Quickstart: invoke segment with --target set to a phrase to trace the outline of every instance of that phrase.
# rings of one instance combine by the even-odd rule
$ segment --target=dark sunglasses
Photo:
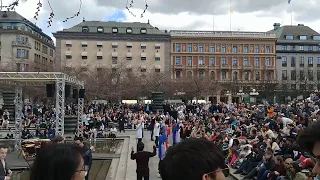
[[[209,174],[207,175],[211,174],[215,174],[215,173],[220,171],[225,175],[223,176],[228,177],[230,174],[230,170],[228,166],[226,165],[221,169],[219,169],[215,171],[207,173]]]

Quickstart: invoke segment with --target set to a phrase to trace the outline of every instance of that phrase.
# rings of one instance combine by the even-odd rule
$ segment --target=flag
[[[288,0],[288,4],[292,3],[291,2],[291,0]]]
[[[230,13],[233,13],[232,7],[231,0],[229,2],[230,6],[230,10],[229,8]]]
[[[216,9],[214,7],[213,12],[214,15],[216,13]]]

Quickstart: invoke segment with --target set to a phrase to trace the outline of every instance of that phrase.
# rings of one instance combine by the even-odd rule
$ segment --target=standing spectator
[[[138,147],[137,152],[138,153],[134,153],[134,148],[132,147],[131,155],[131,159],[134,160],[136,160],[137,167],[136,171],[137,175],[137,180],[143,180],[141,179],[148,180],[149,180],[149,158],[152,157],[156,156],[156,145],[153,146],[153,152],[144,151],[144,146],[143,142],[139,142],[137,146]]]
[[[83,140],[83,138],[81,137],[76,137],[75,140],[75,144],[82,148],[84,153],[83,156],[84,163],[86,172],[87,172],[86,177],[85,175],[85,180],[88,180],[89,178],[89,173],[91,168],[92,162],[92,153],[90,148],[84,145]]]
[[[5,159],[7,155],[8,151],[8,147],[5,145],[0,145],[0,162],[1,160],[0,169],[0,180],[10,180],[11,174],[12,176],[12,172],[7,166],[7,162],[6,164]]]
[[[155,143],[158,148],[159,135],[160,131],[160,124],[157,120],[155,124],[154,123],[153,133],[155,137]]]

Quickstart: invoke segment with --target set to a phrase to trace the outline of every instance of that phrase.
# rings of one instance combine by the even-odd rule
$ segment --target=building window
[[[248,58],[244,58],[243,62],[244,60],[243,65],[245,66],[249,66],[249,59]]]
[[[175,60],[175,64],[178,65],[182,64],[181,63],[181,61],[180,56],[177,56]]]
[[[160,49],[161,48],[160,45],[155,45],[155,49]]]
[[[282,57],[282,67],[287,67],[287,57],[283,56]]]
[[[146,71],[146,69],[144,68],[139,71],[145,73]]]
[[[112,56],[112,60],[114,61],[118,60],[118,57],[116,56]]]
[[[302,51],[304,51],[304,46],[299,46],[299,50]]]
[[[238,72],[236,71],[234,72],[233,73],[233,78],[232,76],[233,80],[233,81],[237,81],[238,79]]]
[[[308,57],[308,67],[313,67],[313,57]]]
[[[233,53],[237,53],[238,49],[237,51],[237,46],[235,44],[233,47]]]
[[[132,48],[132,44],[127,44],[127,48],[130,49]]]
[[[99,60],[103,59],[103,56],[97,56],[98,61]]]
[[[160,57],[155,57],[155,61],[160,61]]]
[[[222,80],[226,80],[227,78],[227,72],[226,71],[222,71],[221,74],[221,76]]]
[[[244,73],[244,80],[248,81],[249,79],[250,74],[248,73],[250,72],[246,71]]]
[[[221,58],[222,65],[226,65],[227,63],[226,58],[224,57]]]
[[[192,64],[192,58],[193,57],[189,56],[187,58],[187,63],[190,67]]]
[[[113,44],[112,47],[113,49],[118,48],[118,45],[117,44]]]
[[[181,50],[181,44],[180,43],[176,43],[175,46],[176,46],[175,49],[176,47],[176,52],[180,52]]]
[[[102,27],[98,27],[97,30],[98,33],[103,33],[104,32],[104,28]]]
[[[271,46],[266,46],[266,53],[270,53],[271,52],[270,47]]]
[[[188,44],[188,52],[192,52],[192,44]]]
[[[155,69],[155,72],[158,73],[160,72],[160,69]]]
[[[204,77],[204,71],[199,71],[199,75],[200,79],[202,77]]]
[[[200,56],[199,59],[199,65],[204,65],[204,60],[203,56]]]
[[[314,79],[313,70],[308,70],[308,80],[313,81]]]
[[[66,44],[66,47],[72,47],[72,44]],[[36,47],[35,49],[37,49]]]
[[[295,51],[295,46],[293,45],[291,45],[290,48],[291,51]]]
[[[255,58],[255,65],[256,67],[260,66],[260,59],[259,58]]]
[[[83,34],[84,33],[88,33],[89,31],[89,27],[87,26],[83,26],[82,29]]]
[[[72,55],[66,55],[66,59],[72,59]]]
[[[210,48],[210,52],[215,52],[215,48],[214,45],[211,45]]]
[[[222,53],[226,53],[226,46],[224,45],[222,45],[221,49]]]
[[[199,52],[203,52],[203,44],[199,44]]]
[[[307,40],[307,36],[303,35],[298,37],[301,39],[299,40]]]
[[[308,46],[308,51],[313,51],[313,46]]]
[[[233,58],[233,61],[232,66],[236,66],[234,67],[238,66],[238,63],[237,58]]]
[[[270,58],[266,58],[266,59],[265,63],[266,67],[270,67],[271,66],[271,62]]]
[[[291,70],[291,80],[296,80],[296,70]]]
[[[21,56],[21,49],[17,49],[17,58],[20,58]]]
[[[103,45],[101,44],[97,44],[97,48],[103,48]]]
[[[320,40],[320,36],[316,35],[314,37],[313,35],[313,40]]]
[[[82,59],[88,59],[88,57],[86,56],[82,56]]]
[[[317,67],[320,67],[320,57],[317,57]]]
[[[142,61],[146,61],[147,59],[147,57],[143,56],[141,58]]]
[[[300,70],[299,77],[300,82],[301,81],[305,81],[305,79],[304,70]]]
[[[255,47],[255,53],[259,53],[259,46],[257,44]]]
[[[181,71],[176,71],[176,73],[175,74],[177,79],[179,79],[181,76]]]
[[[131,29],[130,27],[126,29],[126,33],[128,34],[132,34],[133,31],[132,28]]]
[[[296,65],[296,59],[293,55],[293,57],[291,57],[291,67],[295,67]]]
[[[127,56],[127,60],[132,60],[132,56]]]
[[[282,50],[287,50],[287,46],[286,45],[282,45]]]
[[[304,57],[300,57],[300,61],[299,59],[300,63],[299,61],[300,67],[304,67]]]
[[[287,80],[287,70],[282,70],[282,80]]]
[[[256,71],[255,76],[255,80],[258,80],[259,82],[260,78],[260,72],[258,71]]]
[[[146,49],[146,45],[141,45],[141,49]]]
[[[118,28],[116,27],[112,27],[112,33],[118,33]]]
[[[293,35],[286,35],[286,40],[293,40],[294,39]]]
[[[145,28],[141,28],[140,33],[143,34],[147,34],[147,29]]]
[[[245,45],[244,48],[244,53],[248,53],[249,51],[249,49],[247,45]]]
[[[215,64],[215,57],[210,57],[210,66],[214,66]]]
[[[86,44],[88,43],[82,43],[82,47],[84,47],[84,48],[89,46]]]

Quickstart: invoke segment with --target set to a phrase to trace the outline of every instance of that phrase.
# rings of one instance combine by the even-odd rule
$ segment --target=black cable
[[[39,13],[42,6],[41,0],[39,0],[39,2],[37,4],[37,9],[36,7],[37,11],[35,13],[34,19],[38,20]]]
[[[131,6],[132,8],[133,6],[134,1],[132,0],[131,1],[130,5],[129,2],[129,0],[127,0],[126,7],[126,8],[131,15],[135,17],[137,16],[130,10]],[[128,5],[129,3],[129,7]]]
[[[80,6],[78,12],[72,16],[65,19],[63,22],[66,22],[70,19],[72,19],[80,15],[80,13],[82,6],[82,0],[80,0]]]
[[[143,16],[146,12],[148,8],[148,5],[147,0],[145,0],[145,8],[141,14],[141,18],[143,18]]]
[[[54,14],[53,9],[49,0],[47,0],[49,6],[51,10],[51,12],[49,16],[48,22],[48,26],[46,27],[51,27],[52,24],[51,24],[53,20]]]

